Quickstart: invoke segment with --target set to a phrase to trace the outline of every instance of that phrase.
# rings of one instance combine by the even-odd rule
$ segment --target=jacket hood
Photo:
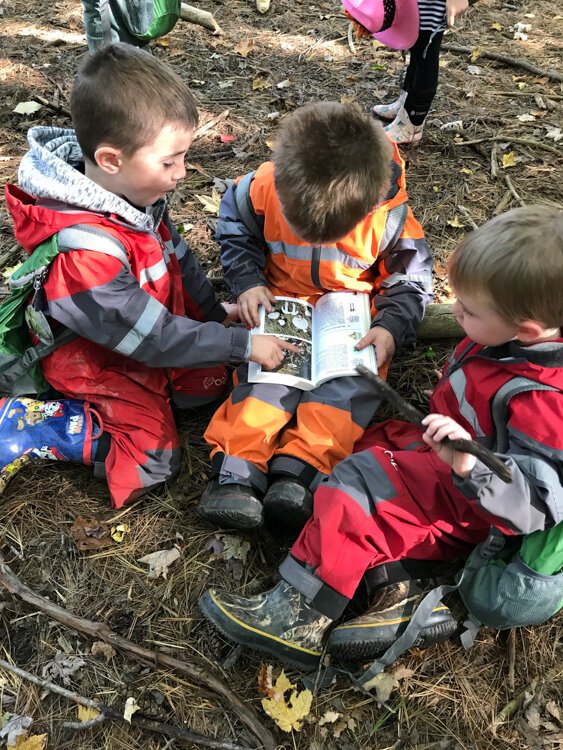
[[[84,160],[73,129],[38,126],[30,129],[28,133],[29,150],[24,156],[19,167],[18,180],[21,190],[9,185],[6,189],[6,199],[15,223],[14,233],[19,243],[29,250],[62,227],[81,222],[79,215],[83,211],[107,216],[112,215],[141,231],[153,231],[161,215],[166,201],[159,201],[147,214],[139,210],[119,196],[106,190],[84,175],[80,169]]]
[[[497,347],[485,347],[480,349],[479,356],[493,360],[513,377],[524,377],[563,391],[563,338],[551,341],[547,341],[526,346],[521,346],[516,340]],[[464,345],[470,339],[465,339],[459,346],[458,351],[462,349]]]

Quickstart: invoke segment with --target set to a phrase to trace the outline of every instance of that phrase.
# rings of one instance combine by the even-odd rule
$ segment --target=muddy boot
[[[321,655],[323,635],[332,621],[307,603],[304,595],[282,579],[274,589],[248,598],[225,593],[219,594],[213,590],[206,591],[198,602],[205,617],[228,639],[242,645],[271,655],[282,662],[300,669],[311,669],[317,666]]]
[[[362,661],[374,658],[390,647],[405,630],[422,596],[422,591],[414,581],[406,581],[387,586],[380,591],[370,608],[364,615],[344,623],[333,630],[328,641],[328,651],[337,658],[344,661]],[[454,634],[457,628],[457,624],[448,607],[440,603],[433,610],[428,621],[421,630],[415,645],[420,648],[425,648],[446,640]]]
[[[256,490],[249,486],[238,484],[220,484],[217,479],[212,479],[208,483],[202,495],[196,511],[201,518],[218,527],[230,529],[250,529],[260,526],[263,521],[263,507]]]
[[[266,513],[270,514],[290,528],[295,529],[301,529],[313,513],[313,495],[310,489],[300,482],[288,476],[276,478],[264,496],[264,506]]]
[[[101,423],[98,416],[86,402],[78,400],[43,401],[22,397],[0,399],[0,494],[3,492],[8,482],[24,465],[32,460],[45,459],[92,464],[98,440],[102,433]]]

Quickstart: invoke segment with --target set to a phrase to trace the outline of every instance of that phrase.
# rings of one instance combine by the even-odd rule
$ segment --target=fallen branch
[[[397,408],[404,418],[413,423],[420,425],[425,417],[424,413],[404,399],[389,383],[363,365],[358,365],[355,369],[375,387],[383,398]],[[510,470],[490,449],[471,439],[452,439],[445,437],[441,443],[450,447],[454,450],[471,454],[476,457],[504,482],[512,483],[512,475]]]
[[[460,338],[465,335],[462,329],[452,311],[452,305],[449,303],[431,303],[426,308],[424,317],[422,322],[417,330],[417,338],[425,340],[432,339],[455,338]]]
[[[563,82],[563,74],[556,71],[552,71],[541,68],[521,58],[515,58],[498,53],[485,50],[479,50],[475,59],[483,58],[501,62],[512,67],[516,67],[521,68],[536,75],[548,77],[559,82]],[[442,44],[442,50],[460,54],[473,55],[477,49],[468,47],[450,44]]]
[[[353,39],[354,33],[354,25],[351,21],[348,26],[347,33],[347,40],[348,44],[351,54],[356,55],[356,49],[355,44]]]
[[[200,9],[185,3],[181,3],[181,7],[180,18],[188,22],[199,25],[210,30],[215,34],[223,34],[223,31],[211,13]]]
[[[5,660],[0,658],[0,667],[1,667],[38,686],[49,691],[62,696],[78,704],[97,711],[101,714],[86,722],[65,722],[64,727],[81,730],[88,729],[101,723],[107,718],[125,723],[124,714],[111,707],[80,695],[16,666]],[[177,727],[133,714],[130,723],[141,728],[175,738],[180,738],[190,742],[219,750],[250,750],[243,746],[225,741],[215,739],[181,727]]]
[[[453,141],[454,145],[459,146],[464,146],[488,142],[507,142],[519,145],[528,145],[528,146],[541,148],[549,151],[563,158],[563,150],[557,148],[546,143],[529,139],[519,138],[515,138],[509,135],[500,135],[498,136],[490,136],[467,141]]]
[[[486,90],[485,94],[488,94],[496,96],[504,96],[527,97],[534,96],[540,92],[536,91],[499,91],[491,90],[490,92]],[[547,99],[550,99],[556,101],[563,101],[563,95],[558,95],[549,93],[541,92],[541,94]]]
[[[55,112],[55,113],[64,115],[71,119],[70,110],[65,107],[51,102],[43,97],[38,95],[33,95],[31,99],[41,105]]]
[[[469,211],[464,205],[458,204],[457,207],[459,211],[472,228],[475,230],[479,228],[478,226],[472,217]]]
[[[196,681],[227,702],[240,720],[254,735],[266,750],[275,750],[277,743],[271,733],[262,723],[252,708],[248,706],[217,677],[198,664],[145,648],[113,632],[103,623],[89,620],[74,615],[58,605],[37,594],[21,581],[13,572],[0,553],[0,584],[9,592],[16,595],[23,601],[60,623],[71,629],[86,635],[94,640],[102,640],[128,655],[133,656],[152,667],[163,666],[181,673]]]

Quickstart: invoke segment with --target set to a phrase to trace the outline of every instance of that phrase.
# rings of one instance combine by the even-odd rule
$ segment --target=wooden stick
[[[12,571],[0,553],[0,584],[9,592],[16,595],[25,602],[54,620],[71,629],[86,635],[94,640],[102,640],[128,655],[133,656],[152,667],[163,666],[181,673],[194,680],[217,695],[228,703],[241,721],[254,735],[266,750],[275,750],[278,744],[272,734],[263,724],[253,709],[244,703],[240,697],[233,693],[223,681],[203,667],[196,663],[173,657],[167,654],[150,650],[114,633],[103,623],[88,620],[74,615],[58,605],[37,594],[22,582]]]
[[[513,196],[523,208],[526,204],[516,190],[510,178],[507,174],[504,174],[503,177],[506,184],[508,188]]]
[[[557,148],[546,143],[529,139],[519,138],[515,138],[509,135],[501,135],[499,136],[492,136],[480,138],[468,141],[453,141],[453,144],[457,146],[464,146],[487,142],[508,142],[519,145],[527,145],[533,147],[538,147],[549,151],[563,158],[563,150]]]
[[[37,676],[5,660],[0,658],[0,666],[22,678],[42,688],[67,698],[80,705],[99,711],[100,715],[87,722],[65,722],[64,727],[75,729],[87,729],[103,722],[105,718],[125,722],[123,714],[111,707],[80,695],[43,678]],[[220,750],[249,750],[249,748],[226,741],[215,739],[187,729],[159,722],[133,714],[131,724],[147,730],[157,732],[173,738],[181,738],[193,743]]]
[[[216,35],[223,34],[222,30],[212,14],[211,13],[182,2],[181,5],[180,18],[185,21],[199,25],[210,30]]]
[[[498,96],[499,95],[504,96],[527,97],[533,96],[540,93],[548,99],[551,99],[555,101],[563,101],[563,95],[559,95],[535,91],[516,91],[512,92],[508,91],[498,91],[492,90],[490,92],[486,91],[483,93],[490,95]]]
[[[205,135],[210,130],[229,116],[229,110],[227,109],[200,126],[195,130],[192,142]],[[192,158],[191,154],[189,158]]]
[[[494,473],[503,481],[507,483],[512,483],[512,476],[510,471],[503,462],[499,460],[494,453],[474,440],[458,439],[451,439],[445,436],[442,443],[458,451],[468,453],[477,457]],[[425,416],[422,412],[408,402],[384,380],[363,365],[359,365],[355,369],[376,387],[387,401],[396,407],[408,421],[420,425]]]
[[[521,58],[515,58],[498,53],[480,49],[477,58],[484,58],[504,63],[512,67],[518,67],[540,76],[546,76],[559,82],[563,82],[563,74],[556,71],[552,71],[541,68]],[[464,54],[471,55],[475,52],[475,48],[466,47],[452,44],[442,44],[442,50],[460,54]]]

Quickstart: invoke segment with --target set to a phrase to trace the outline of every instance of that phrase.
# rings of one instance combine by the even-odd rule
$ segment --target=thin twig
[[[126,721],[122,713],[111,707],[80,695],[23,669],[5,660],[0,658],[0,666],[23,679],[51,692],[67,698],[73,702],[91,709],[98,711],[101,715],[87,722],[67,722],[64,726],[69,728],[78,729],[88,728],[100,723],[107,718],[122,722]],[[249,748],[226,741],[215,739],[184,728],[174,726],[133,714],[130,724],[171,737],[184,739],[193,743],[220,750],[249,750]]]
[[[31,99],[41,105],[53,111],[58,114],[61,114],[69,118],[71,118],[70,110],[61,105],[51,103],[50,101],[41,96],[37,95],[32,95]]]
[[[353,39],[354,29],[354,25],[351,21],[348,26],[347,33],[347,38],[348,44],[351,54],[356,55],[356,50],[355,45]]]
[[[459,211],[469,224],[475,230],[479,228],[475,221],[473,219],[469,211],[465,206],[458,204],[457,207]]]
[[[491,161],[490,159],[491,167],[491,177],[496,180],[498,175],[497,154],[497,143],[493,142],[491,153]]]
[[[67,610],[36,593],[22,582],[13,572],[0,553],[0,584],[9,592],[16,595],[25,602],[60,623],[95,640],[102,640],[123,652],[154,668],[164,666],[188,676],[227,702],[243,724],[249,729],[266,750],[274,750],[277,744],[271,732],[266,728],[253,709],[242,701],[223,681],[202,665],[143,647],[111,631],[107,625],[74,615]]]
[[[459,439],[452,439],[445,437],[442,443],[457,451],[469,453],[475,456],[503,481],[507,483],[512,483],[511,470],[490,450],[473,440]],[[425,416],[422,412],[407,401],[384,380],[363,365],[357,365],[356,370],[376,387],[384,398],[398,409],[406,419],[415,424],[421,424]]]
[[[504,63],[512,67],[518,67],[540,76],[545,76],[559,82],[563,82],[563,74],[556,71],[552,71],[541,68],[521,58],[515,58],[498,53],[485,50],[479,50],[476,59],[481,58],[489,59]],[[442,44],[442,50],[460,54],[472,55],[476,52],[475,48],[466,47],[452,44]]]
[[[526,204],[516,190],[509,176],[505,173],[503,176],[507,186],[514,198],[518,201],[521,206],[526,206]]]
[[[500,135],[498,136],[492,136],[484,137],[468,141],[453,141],[453,144],[457,146],[467,146],[487,142],[508,142],[519,145],[528,145],[528,146],[541,148],[549,151],[563,158],[563,150],[557,148],[546,143],[530,139],[516,138],[509,135]]]
[[[510,692],[513,692],[515,688],[515,669],[516,647],[516,632],[515,628],[510,628],[508,636],[507,648],[508,656],[508,665],[507,682]]]
[[[496,96],[504,96],[527,97],[534,96],[541,93],[545,98],[550,99],[556,101],[563,101],[563,95],[558,95],[549,93],[534,91],[500,91],[492,90],[490,91],[486,91],[483,93]]]

